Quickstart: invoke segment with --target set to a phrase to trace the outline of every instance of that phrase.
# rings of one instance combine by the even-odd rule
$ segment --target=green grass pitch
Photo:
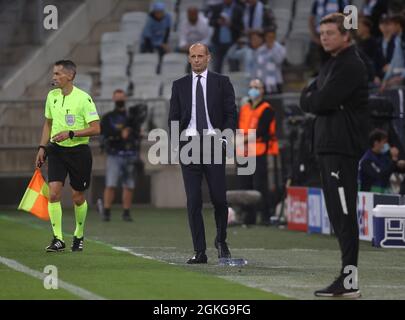
[[[206,229],[208,265],[186,266],[185,261],[193,254],[186,210],[142,208],[134,208],[133,213],[134,222],[128,223],[121,220],[119,209],[113,210],[111,223],[102,222],[96,211],[90,209],[85,230],[85,250],[81,252],[45,253],[44,248],[49,244],[52,235],[49,222],[44,222],[23,211],[0,209],[0,257],[11,259],[35,271],[43,272],[45,265],[57,266],[59,279],[107,299],[174,299],[178,300],[197,299],[313,299],[313,291],[328,284],[339,271],[339,251],[335,237],[282,230],[272,227],[256,226],[250,228],[234,227],[228,228],[228,241],[233,257],[248,259],[248,265],[241,267],[219,266],[214,245],[215,228],[212,210],[205,209],[204,214]],[[405,299],[405,250],[395,249],[375,249],[367,242],[360,242],[359,283],[364,299]],[[12,269],[0,262],[0,276],[1,282],[0,299],[80,299],[84,298],[62,288],[55,290],[45,290],[42,280]],[[66,244],[69,250],[74,227],[74,216],[71,210],[64,210],[63,225]]]

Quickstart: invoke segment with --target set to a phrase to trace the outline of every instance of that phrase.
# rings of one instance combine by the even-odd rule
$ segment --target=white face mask
[[[388,143],[385,143],[383,146],[382,150],[381,148],[381,154],[387,153],[390,149],[390,147]]]
[[[259,89],[255,88],[250,88],[248,92],[248,96],[253,100],[255,100],[259,97],[261,93],[260,93]]]

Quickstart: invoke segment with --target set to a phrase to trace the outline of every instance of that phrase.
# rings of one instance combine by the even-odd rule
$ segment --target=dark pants
[[[322,186],[327,210],[330,221],[338,240],[341,252],[342,266],[342,272],[345,266],[352,265],[357,267],[359,246],[359,233],[357,215],[357,190],[358,160],[342,155],[328,154],[326,155],[319,155],[319,162],[321,174]]]
[[[185,164],[181,163],[182,172],[186,194],[188,215],[194,249],[196,252],[205,251],[206,247],[205,231],[202,213],[202,190],[201,186],[203,176],[205,176],[208,186],[211,200],[213,204],[217,231],[216,240],[222,242],[226,240],[227,232],[227,227],[228,207],[226,199],[225,155],[225,151],[223,149],[222,164],[202,164],[203,153],[200,154],[200,164]],[[188,142],[180,142],[180,150],[184,145]]]
[[[216,72],[221,73],[224,62],[224,59],[228,51],[232,44],[231,43],[229,44],[213,44],[212,48],[213,50],[213,70]]]
[[[269,222],[270,218],[269,194],[268,183],[267,160],[267,155],[264,155],[256,157],[256,168],[255,172],[251,175],[241,175],[240,180],[241,188],[244,190],[256,190],[261,193],[262,199],[259,209],[261,212],[261,222]],[[245,224],[256,224],[256,212],[255,208],[248,208],[246,211],[246,215],[244,219]]]

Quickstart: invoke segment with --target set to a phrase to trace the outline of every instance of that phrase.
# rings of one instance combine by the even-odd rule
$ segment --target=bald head
[[[193,44],[189,47],[189,54],[190,54],[192,49],[196,49],[197,48],[201,49],[201,46],[202,48],[208,56],[210,54],[209,51],[209,49],[207,45],[200,43],[195,43]]]
[[[189,61],[191,65],[192,69],[195,73],[199,74],[205,71],[211,58],[208,47],[204,44],[200,43],[196,43],[192,45],[191,45],[189,49]]]

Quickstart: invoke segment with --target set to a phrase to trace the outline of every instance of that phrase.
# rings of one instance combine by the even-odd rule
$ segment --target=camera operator
[[[129,222],[132,221],[130,213],[135,182],[135,174],[136,164],[139,160],[140,130],[141,124],[135,116],[134,111],[132,106],[127,112],[126,103],[126,93],[121,89],[116,89],[113,94],[112,98],[115,104],[114,110],[104,115],[101,121],[101,132],[103,139],[102,147],[107,152],[106,173],[106,185],[104,193],[103,221],[110,221],[111,211],[111,206],[114,200],[115,190],[120,180],[123,188],[122,198],[123,212],[122,219]]]

